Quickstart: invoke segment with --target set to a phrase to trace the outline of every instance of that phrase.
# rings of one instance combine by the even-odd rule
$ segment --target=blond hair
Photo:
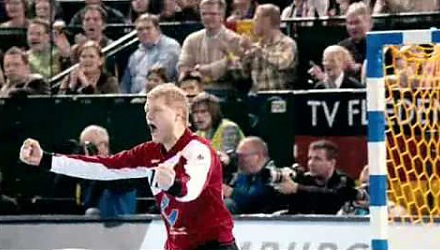
[[[329,46],[324,50],[323,55],[327,54],[329,56],[333,57],[340,62],[342,62],[343,68],[345,70],[347,70],[351,66],[355,64],[354,58],[353,57],[349,51],[345,48],[341,46],[337,45],[333,45]]]
[[[165,101],[165,104],[173,108],[180,109],[183,113],[183,117],[185,118],[185,122],[188,123],[189,119],[189,114],[188,110],[189,104],[188,100],[184,91],[172,83],[164,83],[153,88],[147,95],[147,99],[155,100],[161,98]]]

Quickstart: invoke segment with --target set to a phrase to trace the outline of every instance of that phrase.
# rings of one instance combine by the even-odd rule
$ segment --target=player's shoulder
[[[210,143],[208,139],[207,141],[207,139],[200,136],[195,133],[193,133],[192,132],[191,137],[190,143],[193,143],[195,145],[202,144],[210,148],[211,148],[211,144]]]
[[[160,149],[160,144],[156,143],[152,141],[148,141],[139,144],[132,148],[132,150],[137,151],[143,151],[148,150],[146,151],[151,151],[155,149]]]
[[[195,134],[192,134],[191,138],[188,143],[184,148],[183,150],[184,154],[191,155],[195,154],[210,155],[214,154],[215,152],[208,140],[205,139]]]

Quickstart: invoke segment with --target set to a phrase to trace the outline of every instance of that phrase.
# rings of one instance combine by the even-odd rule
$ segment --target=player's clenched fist
[[[21,161],[27,164],[37,166],[39,165],[43,155],[43,151],[38,141],[29,138],[25,140],[20,150],[20,152],[19,157]]]
[[[156,182],[159,188],[163,190],[168,190],[174,183],[176,173],[175,172],[173,168],[174,167],[167,164],[159,164],[155,169],[156,173],[155,174]]]

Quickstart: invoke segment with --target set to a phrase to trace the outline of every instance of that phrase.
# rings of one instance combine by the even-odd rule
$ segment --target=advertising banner
[[[37,218],[12,222],[0,218],[0,249],[133,249],[157,250],[163,248],[166,236],[163,222],[156,216],[151,215],[152,219],[128,219],[124,222],[110,225],[88,219],[66,219],[62,217],[54,217],[42,220]],[[273,217],[254,216],[245,218],[236,218],[234,232],[240,250],[358,250],[364,250],[369,249],[371,229],[367,218],[347,218],[327,216],[295,216]],[[422,225],[417,225],[394,223],[389,228],[390,249],[440,249],[440,239],[438,235],[440,224]]]

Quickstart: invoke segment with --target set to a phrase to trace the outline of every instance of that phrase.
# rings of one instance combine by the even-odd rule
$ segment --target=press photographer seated
[[[231,181],[230,185],[223,184],[223,191],[225,198],[225,202],[231,213],[238,214],[263,213],[273,212],[274,208],[273,204],[275,192],[266,172],[270,172],[276,168],[274,162],[270,159],[266,143],[260,138],[251,136],[241,140],[237,148],[238,166],[239,170],[235,178]]]
[[[303,175],[294,176],[285,174],[281,183],[277,184],[277,190],[285,195],[282,199],[288,206],[288,214],[336,214],[346,201],[354,200],[361,198],[362,193],[356,189],[354,181],[347,175],[336,169],[338,151],[338,147],[334,143],[324,140],[312,142],[309,146],[308,155],[308,171]]]

